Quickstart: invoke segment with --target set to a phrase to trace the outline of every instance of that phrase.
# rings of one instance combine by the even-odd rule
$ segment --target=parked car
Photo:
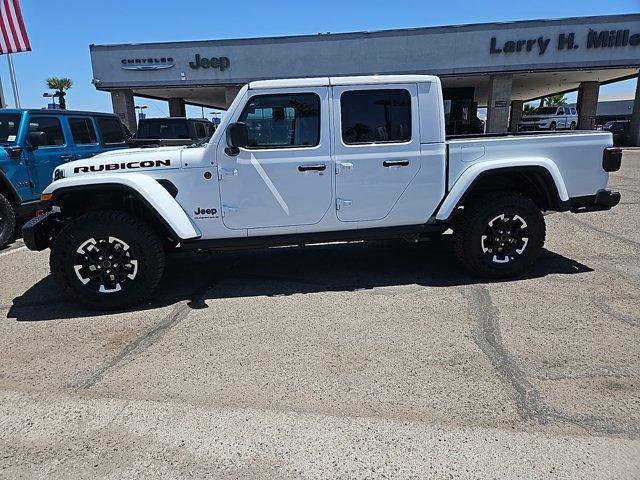
[[[88,158],[105,151],[126,148],[125,130],[117,115],[103,113],[79,111],[53,110],[0,109],[0,249],[13,237],[17,218],[28,215],[38,209],[41,191],[51,183],[53,170],[62,163]]]
[[[212,136],[215,130],[215,126],[211,121],[202,118],[196,119],[192,119],[181,117],[169,117],[167,118],[147,118],[139,120],[138,130],[128,142],[130,147],[142,147],[175,146],[189,145],[195,142],[201,141]]]
[[[630,135],[631,120],[617,120],[615,121],[609,121],[603,126],[603,130],[611,132],[613,136],[614,145],[619,146],[630,146],[631,144],[629,135]]]
[[[546,107],[538,107],[529,115],[522,117],[518,125],[518,131],[546,130],[575,129],[578,124],[578,115],[575,107],[567,106],[548,106]]]
[[[57,168],[54,182],[43,193],[47,211],[23,227],[24,243],[32,250],[51,248],[51,272],[62,291],[74,301],[99,309],[122,308],[147,300],[159,283],[168,253],[187,250],[206,251],[379,238],[403,238],[412,243],[452,228],[454,251],[462,265],[481,277],[503,278],[525,273],[540,255],[545,239],[544,211],[584,212],[610,209],[620,202],[620,193],[606,189],[610,172],[620,169],[622,150],[613,147],[610,132],[549,133],[533,136],[488,136],[446,139],[441,81],[435,76],[401,75],[254,81],[241,89],[211,140],[202,146],[172,147],[102,154],[91,162],[77,161]]]

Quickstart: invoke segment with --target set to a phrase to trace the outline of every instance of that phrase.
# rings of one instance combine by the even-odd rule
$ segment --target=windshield
[[[174,119],[150,119],[141,121],[138,129],[137,138],[144,139],[189,139],[190,137],[186,120]]]
[[[16,114],[0,114],[0,144],[8,144],[15,143],[17,138],[20,121],[20,115]]]
[[[557,109],[557,107],[538,107],[533,111],[532,115],[552,115],[556,113]]]

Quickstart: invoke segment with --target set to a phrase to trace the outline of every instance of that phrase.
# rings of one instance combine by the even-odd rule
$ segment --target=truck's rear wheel
[[[163,245],[155,232],[136,217],[123,212],[108,210],[101,210],[88,213],[74,220],[65,226],[55,238],[51,248],[50,267],[54,278],[65,294],[72,299],[93,309],[122,309],[141,303],[153,293],[163,273],[165,260]]]
[[[528,198],[514,193],[502,192],[487,195],[474,199],[470,205],[466,207],[454,230],[454,249],[459,260],[465,267],[482,276],[496,278],[515,276],[522,273],[533,264],[539,255],[544,243],[545,235],[545,223],[541,212],[534,202]]]
[[[0,193],[0,248],[3,248],[13,237],[15,230],[16,223],[15,214],[13,207],[6,197]]]

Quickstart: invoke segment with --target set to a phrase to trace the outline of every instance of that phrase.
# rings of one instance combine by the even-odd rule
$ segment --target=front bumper
[[[549,125],[543,125],[531,123],[532,124],[519,124],[518,127],[518,131],[534,131],[547,130],[549,129]]]
[[[22,227],[22,236],[25,244],[30,250],[39,251],[43,250],[49,247],[54,236],[60,224],[58,214],[52,211],[50,211],[33,218]]]
[[[619,192],[608,190],[601,190],[595,195],[580,197],[570,199],[571,205],[571,212],[576,213],[580,213],[598,211],[608,210],[619,204],[621,197]]]

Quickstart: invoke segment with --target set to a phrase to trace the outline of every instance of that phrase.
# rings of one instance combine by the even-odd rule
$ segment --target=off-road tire
[[[506,278],[520,275],[530,268],[538,257],[544,244],[546,231],[544,218],[539,208],[531,199],[518,194],[507,192],[496,192],[472,199],[454,223],[453,244],[455,254],[460,263],[469,270],[483,277],[492,278]],[[504,214],[507,219],[511,216],[518,216],[526,222],[525,234],[527,241],[522,252],[504,263],[497,263],[492,253],[486,252],[483,244],[486,240],[485,235],[491,221]]]
[[[50,266],[53,277],[64,293],[73,301],[95,310],[115,310],[128,308],[144,302],[152,295],[162,276],[165,264],[165,252],[161,241],[156,233],[146,224],[138,218],[127,213],[113,210],[98,210],[83,215],[65,225],[55,238],[51,247]],[[121,290],[108,293],[98,291],[90,284],[86,285],[80,280],[80,276],[74,267],[77,262],[79,248],[90,239],[106,239],[110,242],[115,238],[126,244],[131,257],[136,259],[136,268],[133,280],[124,279]]]
[[[16,223],[15,212],[12,205],[4,195],[0,194],[0,248],[3,248],[13,239],[15,231]]]
[[[571,130],[575,130],[576,128],[576,122],[571,122],[570,125],[569,129]]]

